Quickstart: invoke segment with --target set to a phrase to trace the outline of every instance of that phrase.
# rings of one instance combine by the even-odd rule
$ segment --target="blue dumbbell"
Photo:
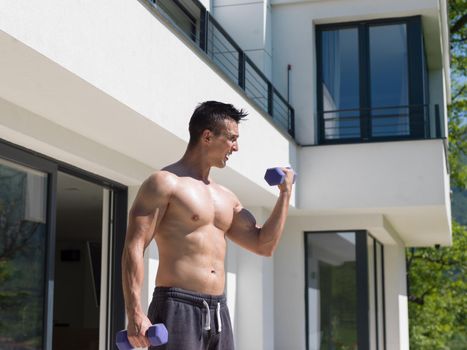
[[[264,178],[266,181],[270,186],[274,186],[282,184],[285,179],[286,176],[283,170],[279,167],[273,167],[275,168],[271,168],[267,169]],[[293,183],[295,183],[297,173],[296,175],[295,171],[294,174]]]
[[[161,323],[150,326],[145,334],[148,338],[151,346],[157,346],[162,345],[167,343],[168,339],[168,332],[164,324]],[[127,329],[122,331],[118,332],[116,336],[116,344],[119,350],[129,350],[133,349],[133,348],[128,339]]]

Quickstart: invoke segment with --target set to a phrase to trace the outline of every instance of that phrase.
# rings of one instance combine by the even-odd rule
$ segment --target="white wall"
[[[382,143],[322,146],[302,148],[300,154],[300,172],[304,176],[299,176],[298,180],[300,185],[299,204],[301,208],[325,209],[346,208],[372,208],[433,205],[444,205],[444,188],[438,185],[443,183],[443,178],[447,177],[447,171],[444,162],[444,150],[442,141],[438,140],[422,141],[392,142]]]
[[[387,349],[395,349],[404,350],[409,349],[408,316],[408,301],[407,296],[406,273],[405,248],[399,245],[386,245],[384,249],[385,279],[386,318],[387,345]]]
[[[139,184],[151,173],[152,169],[146,165],[100,144],[72,130],[63,127],[25,109],[0,98],[0,138],[64,162],[124,184]]]
[[[274,314],[276,315],[274,332],[270,335],[274,337],[275,349],[301,350],[305,348],[305,318],[306,320],[304,295],[305,289],[305,279],[304,238],[302,228],[293,221],[289,219],[286,225],[285,231],[283,236],[274,255]]]

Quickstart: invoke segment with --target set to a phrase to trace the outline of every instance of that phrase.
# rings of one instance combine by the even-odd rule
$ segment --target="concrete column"
[[[387,349],[408,350],[409,348],[408,315],[408,300],[407,295],[406,272],[405,247],[400,245],[384,245],[384,252],[385,282],[386,316]]]
[[[231,255],[235,253],[236,271],[236,291],[235,310],[233,318],[235,318],[235,338],[237,349],[242,350],[269,350],[274,348],[274,336],[273,331],[274,327],[273,300],[273,262],[272,258],[264,258],[239,247],[230,248],[230,255],[227,263],[235,261]],[[262,208],[255,208],[250,210],[256,218],[258,223],[262,223],[267,218],[267,214]],[[231,287],[228,281],[228,288]],[[230,266],[227,271],[231,271]]]
[[[271,20],[271,9],[270,0],[212,0],[212,12],[215,18],[253,61],[269,80],[272,80],[272,53]]]

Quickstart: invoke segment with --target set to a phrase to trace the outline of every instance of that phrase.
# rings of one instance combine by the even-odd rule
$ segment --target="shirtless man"
[[[122,261],[123,286],[128,323],[128,339],[134,347],[148,347],[149,343],[144,334],[153,323],[164,323],[168,330],[169,343],[156,349],[188,350],[201,349],[213,349],[232,350],[234,346],[230,319],[224,296],[225,275],[224,264],[226,249],[226,237],[243,247],[259,255],[271,256],[279,242],[286,219],[292,188],[293,172],[285,167],[286,179],[279,187],[280,193],[271,215],[261,228],[252,214],[242,206],[235,194],[212,180],[209,175],[211,167],[224,168],[232,153],[238,151],[238,124],[246,115],[242,110],[238,111],[232,105],[209,101],[197,106],[189,123],[190,142],[184,155],[179,161],[150,176],[142,185],[130,211],[128,227]],[[143,253],[153,238],[157,242],[159,253],[159,264],[154,295],[146,317],[142,309],[140,299],[143,276]]]

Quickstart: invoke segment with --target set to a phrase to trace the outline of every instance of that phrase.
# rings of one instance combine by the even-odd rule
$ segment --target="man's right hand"
[[[285,179],[282,183],[278,185],[279,190],[280,188],[281,193],[286,193],[290,195],[292,191],[292,189],[294,182],[294,171],[290,168],[281,168],[285,175]]]
[[[152,325],[150,321],[145,314],[137,314],[129,319],[127,327],[127,333],[128,339],[130,343],[133,347],[137,347],[142,348],[149,347],[150,345],[148,338],[146,337],[146,333],[148,329]]]

